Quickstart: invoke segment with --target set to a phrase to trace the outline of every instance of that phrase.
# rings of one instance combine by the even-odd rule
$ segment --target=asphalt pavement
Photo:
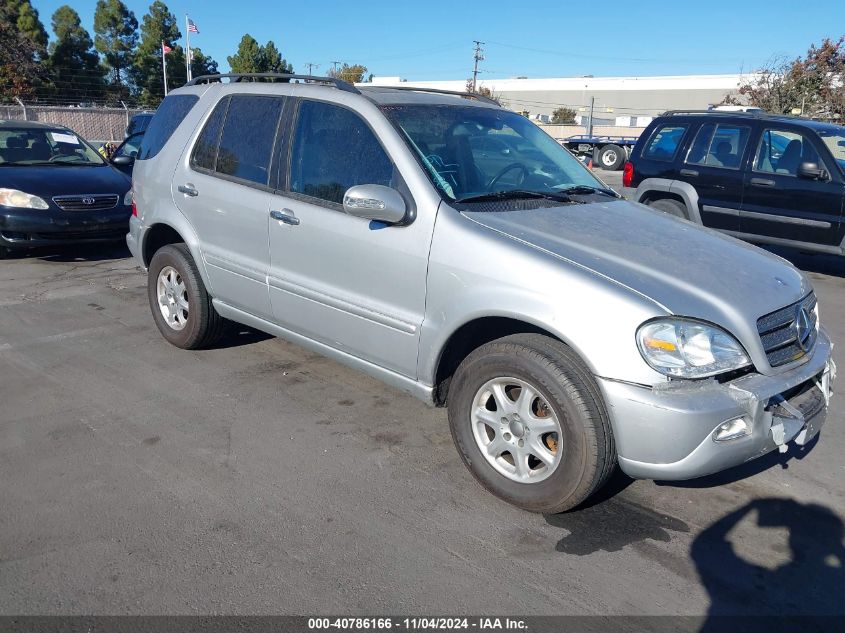
[[[0,265],[0,614],[606,614],[845,613],[845,488],[845,404],[835,395],[820,440],[805,449],[773,454],[717,476],[684,483],[633,481],[620,474],[586,508],[556,516],[533,515],[505,505],[480,488],[461,464],[450,437],[445,410],[434,409],[375,380],[293,345],[244,328],[231,334],[215,350],[188,352],[171,347],[158,333],[149,314],[144,277],[122,247],[45,250]],[[778,251],[806,270],[816,286],[822,320],[835,342],[845,341],[845,262],[836,258]],[[835,347],[834,358],[845,369],[844,347]]]

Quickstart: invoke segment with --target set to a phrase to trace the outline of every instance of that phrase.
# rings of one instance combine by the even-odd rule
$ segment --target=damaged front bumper
[[[652,388],[600,378],[599,383],[608,406],[622,470],[631,477],[668,480],[684,480],[711,474],[756,458],[778,448],[785,452],[790,441],[802,445],[815,438],[825,421],[835,374],[835,366],[831,358],[832,345],[823,328],[809,359],[801,365],[781,374],[770,376],[753,373],[722,384],[715,380],[691,382],[676,381]],[[722,425],[739,431],[718,437]]]

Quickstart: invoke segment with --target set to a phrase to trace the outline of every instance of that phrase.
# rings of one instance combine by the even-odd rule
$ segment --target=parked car
[[[134,134],[144,132],[147,128],[155,113],[153,112],[142,112],[132,116],[125,131],[125,137],[128,138]]]
[[[0,121],[0,258],[37,246],[121,240],[126,233],[131,212],[131,181],[113,167],[81,137],[66,127],[27,121]]]
[[[277,335],[355,367],[437,406],[447,406],[452,437],[466,466],[483,486],[506,501],[535,512],[556,512],[577,506],[603,485],[618,463],[631,476],[668,480],[698,477],[748,461],[793,441],[803,445],[816,436],[825,418],[834,371],[829,337],[820,325],[811,280],[784,260],[757,248],[625,200],[606,188],[563,147],[525,118],[479,96],[391,87],[354,87],[337,79],[311,78],[300,84],[281,74],[276,84],[236,74],[230,84],[202,77],[166,97],[142,140],[135,166],[136,206],[126,243],[147,272],[151,316],[167,342],[187,350],[214,344],[229,319]]]
[[[845,200],[845,127],[786,116],[776,116],[763,113],[710,111],[706,112],[671,112],[654,120],[641,136],[625,169],[623,185],[637,188],[635,200],[666,212],[753,242],[791,246],[806,250],[838,254],[845,254],[845,224],[842,217]]]
[[[128,137],[115,149],[110,158],[111,164],[116,168],[131,178],[135,160],[137,156],[141,141],[146,132],[137,132]]]

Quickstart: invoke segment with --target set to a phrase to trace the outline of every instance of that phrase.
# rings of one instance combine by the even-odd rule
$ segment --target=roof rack
[[[725,116],[745,116],[758,118],[762,118],[774,116],[789,116],[787,115],[773,115],[769,113],[761,111],[740,111],[718,110],[700,110],[690,109],[688,110],[669,110],[664,112],[661,116],[668,116],[694,114],[694,115],[703,114]]]
[[[360,94],[360,91],[353,85],[347,82],[337,78],[295,74],[271,73],[231,73],[211,75],[204,75],[195,77],[185,85],[195,85],[216,82],[222,82],[222,78],[228,78],[232,84],[246,80],[254,80],[258,79],[267,80],[276,80],[287,83],[294,80],[323,84],[330,84],[339,90],[356,94]]]
[[[489,97],[475,93],[429,88],[409,86],[378,85],[372,87],[396,90],[413,91],[438,94],[451,95],[458,96],[469,99],[473,99],[498,106],[502,106],[499,102]]]

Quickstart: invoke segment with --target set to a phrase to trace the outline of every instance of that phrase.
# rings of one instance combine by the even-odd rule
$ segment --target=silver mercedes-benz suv
[[[707,229],[620,198],[556,142],[523,117],[479,96],[391,87],[355,86],[333,79],[289,75],[200,77],[166,98],[148,128],[134,168],[134,213],[126,241],[148,276],[149,301],[155,323],[169,343],[188,349],[210,346],[232,320],[288,339],[366,372],[433,405],[447,406],[452,435],[463,461],[482,485],[507,502],[532,511],[557,512],[577,506],[605,482],[617,464],[631,477],[671,480],[703,476],[815,437],[825,418],[835,370],[810,280],[783,259]]]

